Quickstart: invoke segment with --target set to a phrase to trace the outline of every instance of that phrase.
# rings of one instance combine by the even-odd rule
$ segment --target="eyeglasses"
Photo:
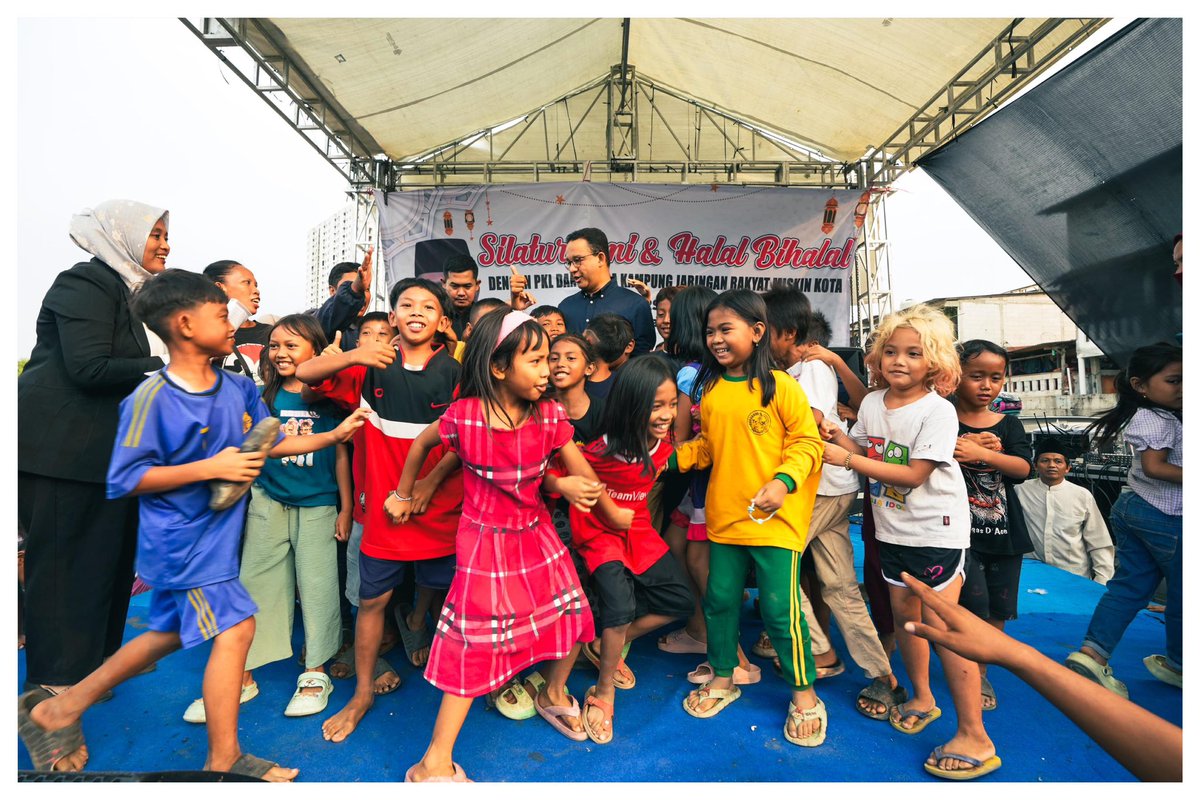
[[[588,258],[599,255],[599,251],[594,251],[587,255],[568,257],[562,262],[564,267],[569,269],[572,265],[577,268]]]

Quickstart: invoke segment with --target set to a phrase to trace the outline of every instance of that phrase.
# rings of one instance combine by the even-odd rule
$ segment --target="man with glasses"
[[[634,328],[635,341],[634,356],[649,352],[655,344],[655,330],[649,304],[635,291],[618,286],[612,278],[609,259],[608,239],[604,232],[596,228],[585,228],[568,233],[564,257],[566,266],[580,291],[566,298],[558,305],[569,333],[582,334],[590,320],[602,313],[614,313],[628,320]]]

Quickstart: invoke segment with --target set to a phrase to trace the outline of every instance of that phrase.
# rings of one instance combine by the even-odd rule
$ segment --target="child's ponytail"
[[[1182,349],[1178,346],[1165,341],[1136,349],[1131,356],[1127,368],[1119,372],[1115,380],[1117,395],[1117,405],[1101,417],[1086,430],[1095,437],[1095,445],[1098,450],[1108,446],[1134,415],[1139,408],[1147,408],[1162,413],[1170,413],[1181,419],[1181,414],[1157,405],[1133,388],[1131,379],[1135,378],[1144,383],[1173,363],[1182,363]]]

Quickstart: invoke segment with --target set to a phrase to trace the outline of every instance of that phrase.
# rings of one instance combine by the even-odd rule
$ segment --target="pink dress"
[[[474,698],[499,687],[529,665],[566,656],[575,644],[596,638],[592,616],[569,554],[557,534],[539,490],[547,462],[558,449],[573,439],[573,427],[558,401],[541,400],[536,414],[515,430],[488,429],[479,398],[464,398],[451,403],[440,420],[440,435],[445,445],[461,457],[463,473],[463,508],[456,539],[456,572],[440,616],[425,673],[426,679],[440,690]]]

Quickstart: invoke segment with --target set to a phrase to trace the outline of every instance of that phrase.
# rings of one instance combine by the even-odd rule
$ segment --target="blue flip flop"
[[[955,759],[972,765],[971,769],[964,769],[948,770],[938,767],[936,763],[932,765],[927,762],[923,765],[926,771],[938,777],[951,780],[971,780],[982,776],[994,771],[1000,767],[1002,763],[998,755],[994,755],[986,759],[981,760],[961,754],[944,752],[943,745],[935,747],[930,757],[937,761],[947,758]]]

